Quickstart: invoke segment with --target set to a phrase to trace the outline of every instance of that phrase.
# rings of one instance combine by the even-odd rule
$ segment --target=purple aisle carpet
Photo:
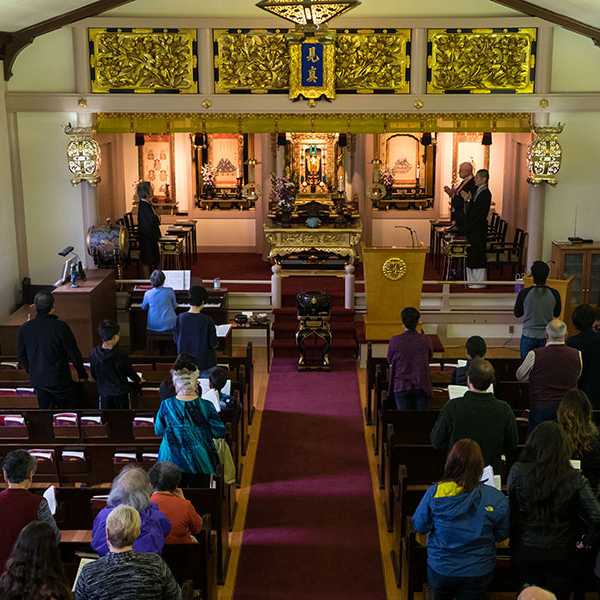
[[[338,361],[330,373],[310,372],[298,373],[292,359],[276,358],[271,369],[236,585],[235,600],[303,599],[386,600],[372,488],[364,439],[355,361]]]

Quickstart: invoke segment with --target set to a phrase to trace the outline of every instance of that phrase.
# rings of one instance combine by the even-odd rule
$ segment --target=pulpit
[[[367,301],[367,314],[365,320],[367,340],[388,340],[399,333],[402,327],[400,317],[401,310],[408,306],[420,307],[426,254],[428,250],[424,247],[404,248],[379,248],[365,247],[362,251]]]

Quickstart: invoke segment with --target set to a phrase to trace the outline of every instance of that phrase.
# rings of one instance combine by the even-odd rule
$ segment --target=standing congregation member
[[[145,470],[139,467],[125,467],[113,481],[106,507],[99,512],[94,520],[91,546],[100,556],[104,556],[109,550],[106,538],[107,519],[115,508],[123,505],[131,507],[139,513],[141,520],[141,531],[134,537],[133,548],[138,552],[155,553],[159,554],[162,550],[166,539],[171,530],[171,525],[167,518],[151,500],[152,488],[148,475]]]
[[[600,317],[599,311],[588,304],[575,307],[572,316],[572,320],[579,333],[567,339],[567,345],[580,351],[582,356],[583,366],[582,373],[578,383],[579,387],[588,397],[595,409],[600,409],[600,332],[594,329],[594,325]]]
[[[179,365],[179,369],[173,371],[172,376],[176,395],[161,402],[155,421],[155,434],[162,438],[159,451],[158,462],[173,462],[182,472],[181,487],[207,487],[218,466],[219,461],[213,439],[225,437],[225,426],[211,402],[200,398],[198,387],[199,372],[195,363]]]
[[[106,521],[106,526],[103,532],[108,552],[99,559],[84,566],[76,584],[75,591],[76,600],[181,600],[181,591],[169,568],[158,554],[138,552],[135,547],[143,527],[138,511],[129,506],[121,505],[110,512]]]
[[[4,571],[6,561],[21,531],[25,526],[34,521],[41,521],[46,522],[53,533],[54,544],[58,544],[60,537],[60,532],[46,501],[42,496],[29,491],[36,468],[36,459],[24,450],[12,450],[5,458],[2,464],[4,480],[8,484],[8,488],[0,492],[0,574]]]
[[[600,497],[600,434],[592,418],[592,406],[584,391],[573,389],[568,392],[560,403],[557,412],[558,422],[572,450],[571,459],[580,460],[582,472],[589,482],[595,494]]]
[[[33,521],[23,528],[18,537],[11,554],[6,564],[6,569],[0,579],[0,599],[5,600],[72,600],[72,594],[65,576],[54,529],[48,523],[41,521]]]
[[[147,322],[147,329],[152,332],[166,333],[174,331],[177,318],[176,310],[177,304],[175,293],[172,288],[163,286],[167,278],[162,270],[154,270],[149,278],[153,288],[145,292],[142,303],[141,308],[148,311]]]
[[[101,340],[101,344],[93,349],[90,358],[91,374],[97,384],[100,405],[100,409],[129,409],[129,380],[138,385],[142,380],[133,369],[127,354],[118,347],[120,336],[120,327],[115,321],[105,320],[100,325],[98,330]]]
[[[413,409],[422,410],[428,408],[432,394],[432,388],[429,364],[433,354],[432,344],[429,337],[417,331],[421,313],[415,307],[405,307],[400,314],[406,332],[391,338],[388,349],[387,358],[390,368],[389,380],[390,384],[389,392],[399,410]]]
[[[459,235],[464,235],[465,231],[465,202],[461,194],[464,191],[472,194],[476,191],[476,187],[473,175],[473,165],[467,161],[459,165],[459,170],[458,174],[461,180],[459,184],[451,187],[445,185],[444,190],[450,199],[450,216],[453,226],[450,231],[455,232]]]
[[[531,269],[534,285],[521,290],[517,297],[514,309],[514,315],[522,320],[522,335],[520,341],[521,359],[525,358],[529,351],[545,346],[545,328],[552,319],[560,316],[562,308],[560,295],[557,290],[546,285],[550,270],[548,264],[542,261],[535,261],[532,265]]]
[[[467,379],[469,390],[463,397],[450,400],[443,407],[431,433],[431,442],[434,447],[440,449],[450,449],[458,439],[469,438],[477,442],[481,448],[486,466],[491,464],[495,473],[499,473],[502,465],[502,454],[509,460],[514,457],[518,442],[518,431],[515,416],[510,406],[505,402],[496,398],[493,393],[488,391],[495,378],[494,368],[487,360],[477,358],[470,363]]]
[[[137,186],[137,195],[139,200],[138,207],[138,236],[140,248],[140,258],[145,276],[160,265],[160,261],[159,240],[161,236],[160,224],[160,220],[154,209],[151,201],[153,196],[153,191],[151,183],[147,181],[141,181]]]
[[[216,350],[218,343],[215,323],[210,316],[203,314],[202,310],[208,299],[208,294],[205,288],[200,286],[192,286],[190,293],[190,308],[188,312],[178,315],[175,328],[175,335],[178,353],[184,353],[192,355],[200,372],[200,378],[207,378],[211,371],[217,366]]]
[[[466,386],[467,382],[468,371],[470,366],[471,361],[477,358],[485,358],[487,351],[487,346],[485,340],[479,336],[472,336],[467,339],[465,346],[467,360],[467,364],[462,367],[457,367],[453,373],[452,378],[452,384]]]
[[[469,246],[467,250],[467,280],[471,288],[485,287],[482,283],[487,279],[487,256],[488,214],[491,206],[492,196],[488,187],[489,177],[489,171],[480,168],[475,175],[476,192],[470,192],[462,189],[461,195],[467,204],[465,211],[465,233]]]
[[[446,461],[443,479],[429,488],[422,499],[413,516],[413,526],[418,533],[428,534],[427,551],[428,582],[433,592],[433,600],[445,600],[454,598],[462,600],[479,600],[485,597],[486,590],[492,580],[496,564],[496,543],[508,537],[510,525],[508,500],[503,493],[490,486],[481,483],[484,461],[479,445],[471,439],[461,439],[454,444]]]
[[[529,381],[530,410],[529,417],[529,428],[531,432],[539,423],[548,420],[555,420],[558,405],[568,391],[576,387],[582,370],[582,360],[580,351],[566,346],[565,340],[567,331],[566,323],[558,319],[552,319],[546,327],[547,342],[545,347],[531,350],[527,355],[517,371],[516,376],[519,381]]]
[[[172,526],[171,532],[166,540],[166,544],[183,543],[197,543],[197,539],[193,536],[202,530],[202,519],[190,501],[186,499],[180,486],[181,480],[181,470],[171,462],[158,462],[149,470],[149,477],[154,490],[151,499],[168,519]]]
[[[17,356],[20,363],[30,376],[31,383],[36,391],[40,408],[72,408],[75,401],[76,393],[70,370],[70,361],[74,365],[80,380],[86,380],[88,376],[84,366],[81,354],[74,336],[68,324],[58,318],[54,313],[54,297],[50,292],[42,291],[36,294],[34,300],[36,316],[22,325],[18,332],[17,347]]]
[[[600,506],[586,478],[570,465],[570,450],[569,445],[558,424],[549,421],[538,425],[530,435],[521,457],[512,467],[508,480],[511,517],[511,540],[512,558],[522,583],[543,587],[556,594],[559,600],[568,600],[573,587],[572,577],[578,558],[575,550],[582,533],[582,526],[592,539],[600,527]]]

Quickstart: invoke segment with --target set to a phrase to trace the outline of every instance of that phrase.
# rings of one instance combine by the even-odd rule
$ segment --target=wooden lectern
[[[402,309],[408,306],[420,307],[427,247],[399,248],[370,248],[364,247],[362,251],[365,279],[365,287],[367,299],[367,315],[365,320],[367,340],[388,340],[393,336],[401,333],[402,326],[400,316]]]

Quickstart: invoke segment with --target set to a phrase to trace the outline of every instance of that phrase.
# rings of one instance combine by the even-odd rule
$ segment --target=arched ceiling
[[[491,0],[417,0],[362,0],[362,4],[350,13],[354,17],[427,17],[504,16],[521,14]],[[197,17],[249,18],[267,15],[255,6],[255,0],[140,0],[135,1],[103,14],[116,16]],[[69,11],[90,4],[92,0],[0,0],[0,31],[15,31]],[[579,20],[590,25],[600,27],[600,0],[532,0],[537,5]]]

